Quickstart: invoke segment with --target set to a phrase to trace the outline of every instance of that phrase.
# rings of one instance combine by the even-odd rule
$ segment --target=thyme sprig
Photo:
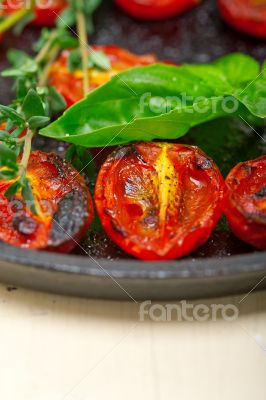
[[[64,99],[55,88],[49,85],[48,80],[49,72],[52,64],[62,49],[73,49],[70,59],[69,65],[71,69],[72,62],[75,58],[75,67],[83,70],[83,78],[84,96],[89,92],[89,67],[94,65],[105,70],[106,64],[109,69],[108,60],[100,51],[98,57],[94,55],[94,62],[89,50],[87,33],[92,31],[91,17],[101,0],[79,1],[70,0],[67,8],[60,16],[54,29],[43,29],[40,37],[34,48],[38,53],[34,58],[21,51],[12,49],[7,54],[11,67],[2,72],[1,76],[14,78],[15,98],[9,106],[0,105],[0,179],[12,182],[5,194],[8,198],[19,192],[30,207],[33,213],[37,213],[38,206],[36,202],[31,184],[27,176],[27,168],[30,156],[32,141],[37,131],[48,124],[52,116],[61,112],[67,107]],[[33,0],[30,10],[19,10],[0,21],[0,34],[15,25],[21,24],[24,17],[28,17],[34,10],[35,3]],[[68,29],[75,25],[78,32],[77,38]],[[77,158],[79,153],[75,150]]]
[[[47,115],[43,101],[41,97],[34,89],[29,89],[21,104],[17,101],[16,106],[17,110],[12,106],[6,106],[0,105],[0,119],[2,123],[2,129],[0,132],[0,175],[1,179],[6,180],[13,181],[5,193],[7,197],[13,196],[16,192],[20,191],[24,199],[31,207],[32,212],[37,213],[32,188],[26,173],[31,150],[32,139],[37,130],[45,126],[49,123],[50,119]]]

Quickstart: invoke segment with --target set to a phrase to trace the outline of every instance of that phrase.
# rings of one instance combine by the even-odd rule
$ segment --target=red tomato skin
[[[124,12],[135,18],[145,20],[158,20],[168,18],[182,13],[186,11],[199,4],[201,0],[148,0],[140,2],[139,0],[115,0],[116,4],[122,8]]]
[[[252,0],[218,0],[218,6],[222,16],[227,23],[232,27],[244,33],[257,37],[266,38],[266,3],[263,5],[257,5],[252,4]]]
[[[56,20],[59,14],[66,8],[67,4],[66,0],[51,0],[47,6],[47,8],[45,7],[45,3],[41,6],[36,5],[34,11],[36,15],[33,21],[30,22],[30,25],[37,26],[43,26],[52,27],[55,23]],[[8,15],[13,13],[23,8],[21,7],[22,1],[20,0],[12,0],[12,2],[7,0],[3,0],[3,8],[0,15]]]
[[[95,191],[95,202],[102,225],[110,238],[126,252],[142,260],[168,260],[183,257],[196,249],[208,240],[213,229],[221,216],[224,181],[216,165],[210,160],[197,147],[174,144],[158,143],[139,143],[116,149],[102,166],[97,179]],[[187,207],[193,206],[191,202],[192,184],[189,179],[202,182],[203,192],[197,197],[201,203],[197,208],[199,217],[188,210],[187,215],[183,215],[179,206],[182,197]],[[166,162],[172,172],[177,171],[175,176],[166,176],[164,180],[154,186],[150,182],[155,182],[158,177],[155,166],[165,146],[168,152],[168,159],[172,160],[170,164]],[[158,202],[161,194],[157,191],[165,185],[171,198],[166,207]],[[161,212],[165,209],[165,217],[161,218]],[[180,156],[180,165],[174,160]],[[133,201],[129,193],[131,189],[133,193]],[[205,197],[210,198],[210,202],[206,203]],[[160,231],[160,226],[165,226],[164,230]],[[180,224],[179,220],[183,221],[184,227]],[[134,183],[139,182],[145,182],[139,185]],[[179,183],[175,186],[175,178]],[[172,193],[176,193],[176,197],[172,197]],[[167,182],[171,182],[170,187]],[[195,188],[196,191],[201,189]]]
[[[91,223],[93,216],[93,203],[89,192],[83,179],[72,166],[55,154],[36,151],[31,153],[27,171],[27,175],[32,185],[34,195],[39,204],[38,215],[33,214],[25,204],[20,194],[17,194],[9,200],[3,195],[12,182],[4,181],[0,181],[0,239],[10,245],[27,249],[46,250],[66,253],[71,251],[77,244],[78,241],[83,237]],[[77,221],[76,226],[68,235],[64,230],[60,228],[60,224],[65,225],[66,218],[71,219],[73,224]],[[80,210],[80,214],[75,215],[74,208]],[[65,214],[70,211],[73,211],[73,216]],[[56,229],[59,229],[61,236],[56,234]],[[75,199],[69,203],[69,197]],[[80,203],[77,203],[77,198],[81,199]],[[77,207],[73,207],[76,203]]]
[[[66,7],[67,6],[67,2],[63,0],[59,1],[55,1],[54,3],[56,4],[52,4],[51,8],[47,9],[44,9],[36,7],[36,17],[31,23],[31,25],[36,26],[44,26],[51,27],[55,24],[56,20],[61,13]]]
[[[258,159],[240,163],[232,169],[226,179],[226,186],[224,202],[224,212],[228,220],[230,226],[235,235],[245,242],[261,250],[266,250],[266,193],[264,196],[262,190],[266,184],[266,156],[263,156]]]
[[[90,70],[90,89],[94,89],[105,83],[115,74],[134,66],[148,65],[156,62],[157,58],[151,54],[143,55],[139,56],[119,47],[110,45],[108,46],[103,46],[97,45],[92,47],[96,51],[103,51],[108,57],[112,67],[111,71],[97,71],[93,69]],[[65,99],[68,107],[69,107],[84,97],[83,90],[82,75],[80,71],[76,72],[70,72],[67,67],[67,62],[69,54],[69,50],[65,50],[53,64],[50,71],[49,78],[49,83],[56,88]]]

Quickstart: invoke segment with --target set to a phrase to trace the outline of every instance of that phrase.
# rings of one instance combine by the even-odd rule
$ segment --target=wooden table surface
[[[1,343],[0,399],[11,400],[145,400],[239,400],[265,400],[266,352],[266,292],[251,293],[244,300],[242,296],[197,301],[206,305],[234,303],[239,309],[240,315],[235,322],[227,322],[222,320],[202,322],[154,322],[148,319],[140,323],[138,314],[139,308],[137,304],[70,298],[13,288],[0,285],[0,321]]]

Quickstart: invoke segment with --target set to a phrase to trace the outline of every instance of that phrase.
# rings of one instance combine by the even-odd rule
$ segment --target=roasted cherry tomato
[[[207,241],[222,212],[223,179],[216,165],[197,147],[176,144],[147,142],[135,144],[119,148],[111,154],[103,165],[98,176],[95,191],[95,201],[102,225],[111,239],[123,249],[138,258],[145,260],[155,260],[172,259],[184,256],[196,249]]]
[[[134,66],[151,64],[156,62],[158,60],[152,55],[145,55],[141,56],[128,52],[128,51],[115,46],[93,46],[93,50],[104,52],[108,57],[112,67],[110,71],[105,71],[94,68],[90,69],[90,88],[94,89],[105,83],[111,79],[111,77],[120,72]],[[61,54],[57,61],[52,65],[49,76],[49,83],[57,88],[57,89],[66,100],[68,107],[72,105],[83,98],[83,75],[82,71],[78,70],[74,72],[70,72],[67,65],[68,63],[69,51],[65,50]]]
[[[219,9],[223,17],[228,24],[240,31],[244,32],[253,36],[261,37],[266,38],[266,0],[218,0]]]
[[[0,181],[0,240],[1,240],[11,245],[31,249],[42,249],[54,251],[65,252],[71,251],[76,245],[76,241],[80,240],[87,230],[93,218],[93,207],[91,197],[83,179],[72,166],[55,154],[36,151],[31,154],[27,170],[27,175],[32,186],[37,208],[37,216],[30,211],[30,204],[26,205],[19,192],[14,197],[7,199],[4,195],[6,191],[13,182]]]
[[[175,15],[180,14],[197,5],[202,1],[200,0],[138,0],[115,0],[116,4],[118,4],[125,12],[134,17],[139,19],[152,20],[161,19],[171,17]]]
[[[224,210],[232,230],[239,238],[255,247],[259,249],[266,250],[266,156],[263,156],[258,159],[244,162],[239,164],[233,168],[226,179],[226,189]]]
[[[37,1],[37,6],[33,9],[36,15],[35,19],[31,23],[32,25],[41,26],[53,26],[59,14],[66,8],[67,4],[67,0],[51,0],[47,1],[43,0],[44,1]],[[1,9],[2,9],[1,15],[7,15],[27,7],[29,3],[25,0],[13,0],[11,1],[7,0],[3,0]],[[23,8],[23,3],[25,4]]]

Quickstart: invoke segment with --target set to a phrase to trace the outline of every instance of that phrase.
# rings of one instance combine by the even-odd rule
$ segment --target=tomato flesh
[[[1,240],[11,245],[29,249],[43,249],[61,252],[70,252],[76,245],[76,241],[80,240],[87,230],[93,218],[93,207],[91,197],[83,179],[73,167],[53,153],[45,153],[38,151],[31,154],[27,170],[27,175],[32,186],[37,206],[38,215],[33,214],[30,209],[29,204],[26,205],[19,192],[8,200],[4,195],[7,190],[13,181],[0,181],[0,240]]]
[[[223,179],[216,165],[197,147],[166,143],[139,143],[119,148],[110,155],[102,166],[97,180],[95,192],[95,203],[103,226],[110,238],[128,253],[143,260],[158,260],[179,258],[188,254],[207,241],[222,212]]]
[[[266,0],[218,0],[219,9],[223,17],[227,23],[238,30],[251,35],[264,38],[266,37]]]
[[[233,168],[226,179],[226,190],[224,211],[233,232],[242,240],[261,250],[266,250],[266,155],[257,159],[245,162],[239,164]]]
[[[157,60],[155,56],[151,55],[144,55],[140,56],[129,52],[128,51],[115,46],[93,46],[94,51],[101,51],[105,53],[109,59],[111,64],[111,71],[105,71],[94,68],[90,69],[89,73],[90,83],[90,88],[94,89],[109,81],[111,77],[122,71],[134,66],[143,65],[148,65],[156,62]],[[73,72],[69,71],[67,66],[69,54],[69,50],[64,50],[55,63],[52,65],[49,76],[49,83],[56,88],[65,99],[68,107],[69,107],[84,97],[83,90],[83,73],[79,70]]]
[[[182,13],[199,4],[201,0],[115,0],[116,4],[120,6],[125,12],[134,17],[139,19],[152,20],[167,18]]]
[[[31,21],[31,25],[42,26],[53,26],[59,14],[66,8],[67,4],[67,0],[51,0],[47,1],[38,1],[34,9],[36,15],[33,21]],[[25,1],[25,7],[22,7],[23,1],[21,0],[12,0],[11,2],[8,0],[3,0],[2,10],[1,15],[8,15],[13,13],[28,6],[28,2]]]

